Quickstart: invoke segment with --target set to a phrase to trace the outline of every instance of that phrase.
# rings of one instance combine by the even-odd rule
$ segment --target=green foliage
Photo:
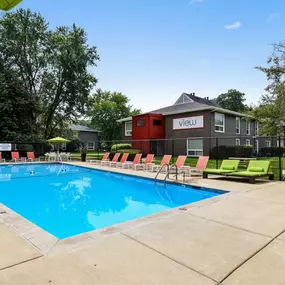
[[[240,92],[240,91],[234,89],[230,89],[227,93],[223,93],[221,94],[215,99],[218,104],[223,108],[234,111],[239,112],[243,112],[247,111],[249,107],[244,103],[246,99],[245,98],[245,94]]]
[[[211,154],[211,158],[216,159],[227,159],[230,157],[246,157],[244,158],[252,157],[253,155],[253,147],[251,146],[238,146],[226,145],[223,145],[219,146],[215,146],[212,150]]]
[[[6,13],[0,20],[0,51],[5,63],[5,67],[13,70],[15,79],[21,80],[25,92],[30,95],[35,103],[33,110],[34,122],[37,126],[37,130],[38,136],[46,139],[58,134],[58,130],[66,127],[68,122],[73,122],[86,113],[89,101],[89,96],[91,89],[96,85],[96,80],[89,71],[91,66],[96,66],[96,62],[99,58],[95,47],[88,47],[86,34],[83,29],[79,28],[74,25],[71,27],[57,27],[54,31],[49,29],[48,24],[40,14],[33,13],[29,10],[19,9],[16,13]]]
[[[283,132],[285,135],[285,42],[280,42],[280,43],[273,45],[274,49],[273,55],[268,59],[268,67],[257,67],[257,69],[265,73],[269,84],[266,89],[266,94],[262,96],[260,106],[254,109],[253,113],[262,123],[261,134],[272,135],[277,135]]]
[[[15,74],[13,70],[4,66],[4,62],[0,59],[0,128],[0,141],[12,141],[16,142],[23,141],[30,141],[35,138],[36,128],[35,124],[34,109],[36,104],[34,99],[25,89],[21,81],[13,74]]]
[[[261,148],[259,152],[259,156],[264,157],[276,157],[283,156],[285,153],[285,148],[283,147],[263,147],[265,148]]]
[[[66,149],[69,152],[79,151],[79,150],[81,146],[82,145],[80,140],[78,139],[75,139],[71,140],[68,144],[67,142]]]
[[[136,155],[134,154],[141,153],[141,150],[137,149],[124,149],[126,150],[121,150],[117,152],[125,153],[129,153],[131,155],[132,154]]]
[[[111,147],[111,151],[117,151],[122,150],[131,149],[132,145],[131,147],[131,144],[125,144],[121,143],[123,144],[115,144]]]
[[[89,114],[92,119],[91,121],[94,128],[99,128],[101,132],[101,137],[103,140],[110,141],[114,140],[121,139],[121,123],[118,123],[117,120],[134,115],[140,113],[140,110],[134,109],[129,104],[129,98],[121,93],[105,91],[98,89],[91,99],[91,106]]]

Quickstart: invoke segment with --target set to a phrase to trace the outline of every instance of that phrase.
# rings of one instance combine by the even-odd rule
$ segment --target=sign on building
[[[191,117],[188,117],[173,119],[173,130],[177,130],[190,129],[204,128],[204,116],[195,116]]]
[[[11,151],[12,149],[12,144],[6,143],[1,143],[0,145],[0,149],[1,153],[3,151]]]

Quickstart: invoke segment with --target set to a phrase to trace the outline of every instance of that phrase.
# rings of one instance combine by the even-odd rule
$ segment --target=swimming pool
[[[168,183],[165,189],[161,183],[155,184],[153,180],[118,174],[69,165],[55,164],[0,165],[0,202],[38,226],[60,239],[124,222],[201,200],[221,195],[221,191],[201,189]]]

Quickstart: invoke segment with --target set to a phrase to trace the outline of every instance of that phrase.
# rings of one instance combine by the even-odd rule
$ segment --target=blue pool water
[[[87,168],[57,164],[33,164],[28,165],[16,165],[0,166],[0,202],[53,235],[60,239],[123,222],[208,198],[223,194],[220,192],[172,184],[167,184],[165,189],[159,182],[156,187],[153,180],[140,178],[101,171],[91,170]]]

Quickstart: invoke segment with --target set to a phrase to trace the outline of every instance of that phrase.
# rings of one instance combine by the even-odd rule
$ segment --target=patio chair
[[[6,159],[2,158],[2,152],[0,152],[0,162],[5,162],[5,160]]]
[[[30,162],[36,161],[40,161],[40,158],[36,158],[34,152],[27,152],[27,161],[32,161]]]
[[[270,165],[270,161],[268,160],[251,160],[249,163],[249,164],[246,171],[240,171],[232,173],[228,176],[231,176],[247,178],[250,184],[254,184],[257,177],[258,178],[265,177],[269,177],[270,180],[274,180],[274,175],[271,173],[269,173]]]
[[[11,155],[12,157],[11,162],[13,162],[26,161],[26,158],[20,158],[19,152],[12,152]]]
[[[183,169],[185,162],[187,158],[187,156],[181,155],[179,157],[178,155],[176,162],[169,168],[168,173],[169,174],[176,174],[181,173],[181,172]]]
[[[152,172],[156,172],[161,169],[161,172],[165,172],[169,168],[169,164],[171,160],[172,156],[173,155],[164,155],[162,159],[160,164],[158,165],[153,164],[149,165],[148,170]]]
[[[122,163],[121,167],[124,169],[127,168],[133,168],[135,164],[136,165],[139,164],[141,159],[142,155],[143,154],[140,153],[136,154],[134,160],[132,162],[128,162]]]
[[[71,161],[71,153],[69,152],[67,153],[66,154],[66,159],[67,161]]]
[[[107,161],[109,161],[109,157],[110,153],[108,152],[104,154],[101,160],[89,160],[89,163],[92,164],[102,164],[102,162]]]
[[[203,178],[208,178],[208,174],[219,175],[223,175],[235,172],[238,170],[238,165],[239,167],[240,160],[223,160],[221,165],[219,169],[205,169],[203,172]]]
[[[45,156],[45,160],[52,161],[56,161],[57,159],[57,154],[54,152],[48,152],[50,153],[46,153]]]
[[[120,153],[115,153],[115,154],[112,159],[111,161],[101,161],[101,166],[109,166],[112,164],[110,163],[118,162],[119,156],[120,158]]]
[[[121,167],[123,163],[125,163],[127,161],[129,154],[130,153],[123,153],[123,154],[119,162],[111,162],[110,165],[112,167]]]
[[[144,170],[150,165],[151,165],[154,158],[154,154],[147,154],[147,155],[143,163],[139,163],[131,165],[130,167],[134,169],[135,170]]]
[[[197,163],[195,167],[185,166],[182,167],[182,172],[186,172],[184,173],[190,176],[195,175],[202,175],[203,172],[206,168],[209,160],[209,156],[199,156]]]

